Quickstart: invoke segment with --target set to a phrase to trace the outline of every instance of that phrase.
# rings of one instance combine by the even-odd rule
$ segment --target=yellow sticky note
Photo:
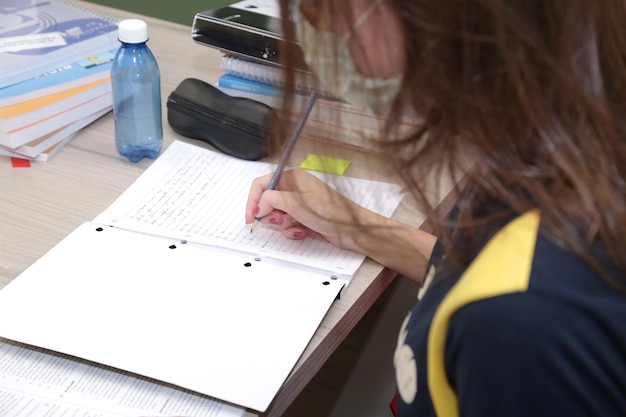
[[[340,175],[343,175],[351,163],[350,161],[341,159],[312,154],[309,154],[303,162],[300,167],[304,169]]]

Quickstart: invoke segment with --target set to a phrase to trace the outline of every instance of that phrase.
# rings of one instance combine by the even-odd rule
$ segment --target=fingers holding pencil
[[[281,176],[286,166],[293,149],[297,142],[315,103],[318,97],[318,93],[316,91],[312,91],[309,96],[304,109],[297,122],[291,137],[287,143],[273,174],[267,186],[266,190],[274,190],[277,186]],[[262,218],[257,215],[251,226],[250,231],[252,233]]]

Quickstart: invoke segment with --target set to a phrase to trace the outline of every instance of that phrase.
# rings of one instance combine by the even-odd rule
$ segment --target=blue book
[[[273,97],[282,97],[283,91],[281,87],[271,84],[245,78],[226,73],[219,77],[217,86],[246,92],[256,94]]]
[[[104,51],[118,48],[117,31],[117,20],[72,2],[64,0],[16,0],[8,2],[0,2],[0,14],[2,18],[2,26],[0,26],[0,88],[32,78],[68,63],[72,63],[96,51]]]
[[[113,50],[87,56],[74,63],[61,66],[44,74],[38,76],[0,89],[0,107],[3,107],[59,92],[68,89],[95,81],[110,76],[110,71],[112,63],[116,50]]]

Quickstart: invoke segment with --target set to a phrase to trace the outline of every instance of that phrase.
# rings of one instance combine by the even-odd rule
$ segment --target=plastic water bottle
[[[160,152],[163,139],[160,81],[160,72],[155,58],[146,43],[148,39],[147,25],[144,21],[137,19],[127,19],[120,22],[118,28],[118,35],[121,45],[114,59],[111,70],[113,102],[113,109],[115,124],[115,141],[117,149],[121,155],[127,158],[132,162],[137,162],[145,158],[156,159]]]

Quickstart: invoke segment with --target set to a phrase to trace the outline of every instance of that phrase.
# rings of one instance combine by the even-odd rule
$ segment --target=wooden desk
[[[0,236],[2,251],[0,258],[0,287],[4,286],[82,223],[94,218],[114,201],[149,165],[149,160],[133,164],[119,157],[114,144],[114,128],[112,114],[108,114],[84,130],[69,144],[47,163],[36,163],[30,168],[12,168],[8,158],[0,159],[0,188],[2,192],[0,216],[3,220]],[[391,282],[396,274],[368,259],[341,299],[335,302],[315,335],[265,415],[280,416],[292,402]],[[185,78],[192,77],[215,83],[220,73],[220,55],[218,51],[193,43],[190,27],[91,4],[86,5],[122,17],[141,17],[148,22],[150,39],[149,44],[160,65],[162,80],[162,97],[164,103],[172,90]],[[333,149],[331,154],[354,161],[348,175],[361,176],[365,174],[363,161],[372,156],[345,149]],[[405,222],[417,225],[422,224],[423,216],[412,215],[405,203],[396,215]],[[164,148],[175,139],[183,139],[172,131],[168,124],[164,104]],[[307,153],[306,143],[296,152]]]

